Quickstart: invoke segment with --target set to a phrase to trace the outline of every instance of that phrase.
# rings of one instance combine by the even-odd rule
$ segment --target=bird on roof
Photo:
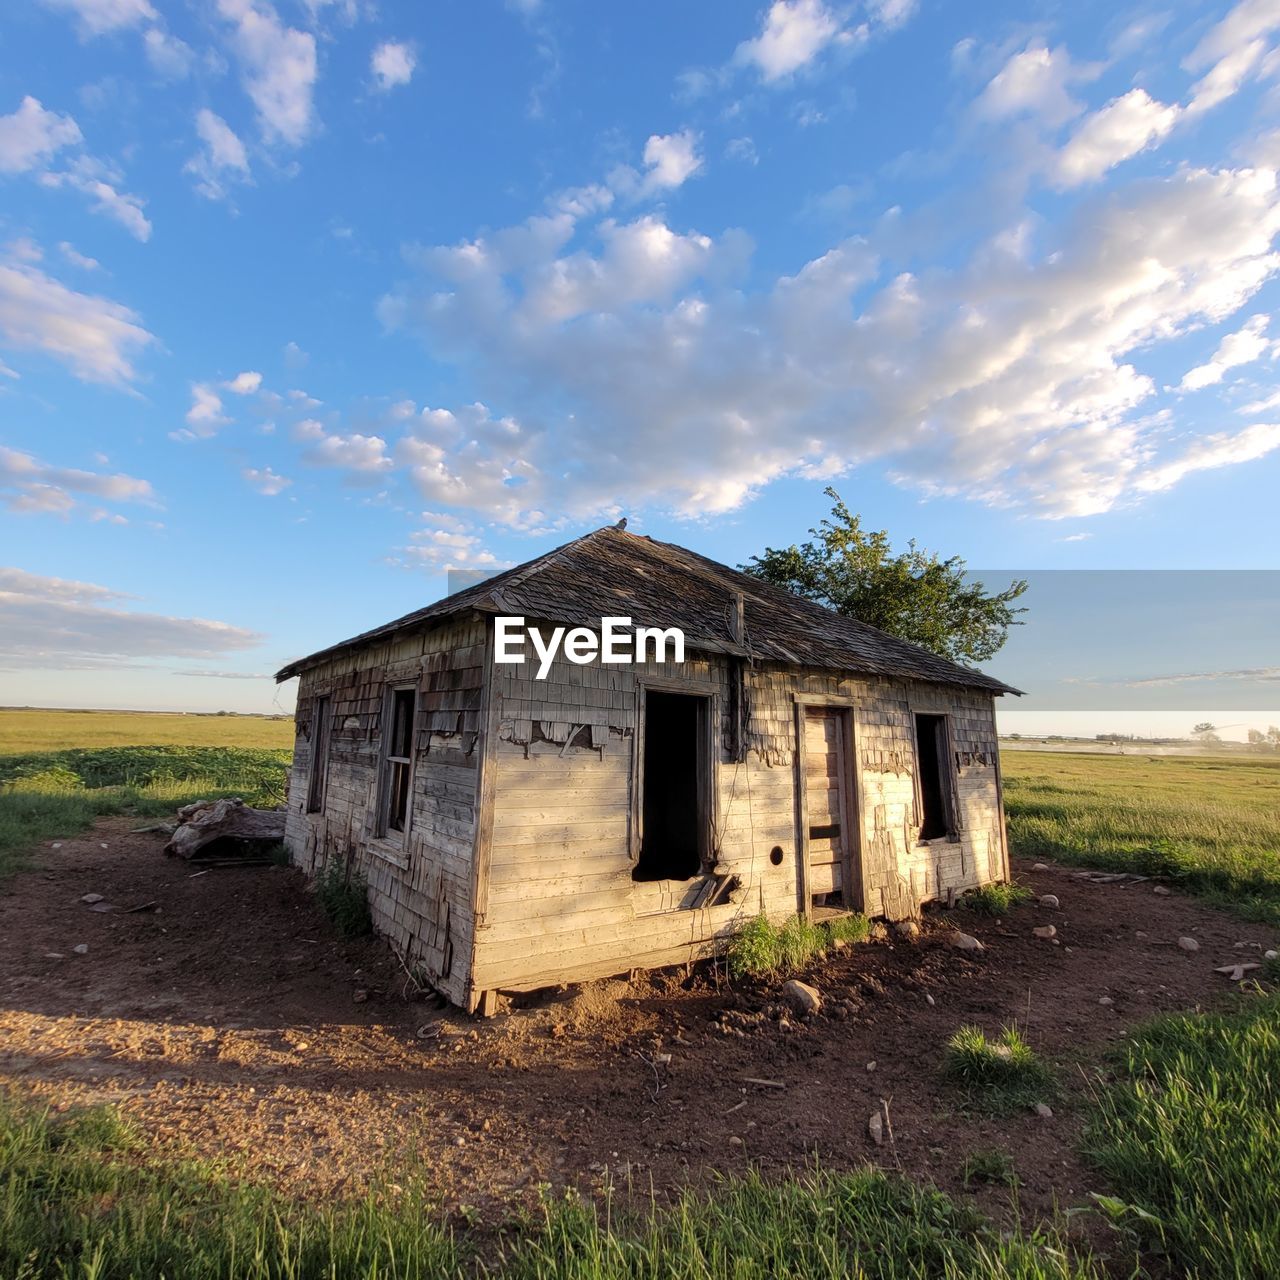
[[[627,517],[623,516],[615,525],[614,528],[619,531],[624,531],[627,527]]]

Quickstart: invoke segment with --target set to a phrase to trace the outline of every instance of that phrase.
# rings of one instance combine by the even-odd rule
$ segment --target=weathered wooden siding
[[[393,941],[409,962],[419,964],[441,991],[459,1003],[465,1002],[473,936],[472,887],[486,637],[484,622],[456,622],[426,633],[409,634],[337,658],[301,674],[286,839],[295,863],[312,873],[334,858],[345,859],[368,880],[375,927]],[[376,824],[384,707],[389,687],[414,684],[418,691],[410,817],[404,839],[377,839]],[[330,697],[330,744],[325,801],[322,813],[306,813],[315,702],[322,695]]]
[[[796,700],[826,700],[852,708],[863,872],[868,913],[901,919],[922,901],[1005,875],[995,771],[996,744],[992,698],[987,694],[778,667],[748,669],[747,757],[733,758],[729,659],[693,657],[683,665],[578,666],[559,659],[541,682],[528,665],[494,667],[493,815],[486,891],[479,902],[472,989],[528,987],[692,959],[709,953],[733,926],[761,911],[781,920],[801,905],[796,754]],[[700,911],[680,908],[695,882],[634,883],[632,822],[639,684],[654,679],[678,682],[716,699],[713,759],[718,871],[737,875],[742,883],[731,902]],[[950,715],[959,767],[956,786],[962,839],[918,846],[913,713],[940,710]],[[769,856],[775,846],[784,852],[779,866]]]

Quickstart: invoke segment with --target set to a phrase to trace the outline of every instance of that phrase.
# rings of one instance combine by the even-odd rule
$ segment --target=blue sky
[[[752,4],[364,3],[359,0],[19,0],[0,25],[0,703],[269,710],[293,697],[261,677],[288,659],[439,597],[447,568],[515,563],[625,513],[632,527],[734,563],[797,538],[824,513],[831,481],[870,524],[981,566],[1155,569],[1276,568],[1273,506],[1280,456],[1280,8],[1271,0],[1224,4],[945,4],[929,0]]]

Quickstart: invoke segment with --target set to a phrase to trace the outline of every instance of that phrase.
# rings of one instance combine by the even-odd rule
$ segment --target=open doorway
[[[632,875],[637,881],[688,880],[701,873],[708,843],[705,799],[708,775],[706,733],[708,700],[704,697],[649,690],[645,691],[639,856]]]
[[[922,842],[953,835],[949,758],[946,716],[917,713],[915,717],[918,771],[918,788],[921,824],[918,837]]]

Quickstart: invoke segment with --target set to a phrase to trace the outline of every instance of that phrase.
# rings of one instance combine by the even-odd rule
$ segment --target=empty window
[[[695,696],[649,691],[645,694],[640,856],[632,874],[635,880],[688,880],[701,872],[707,840],[703,798],[708,777],[705,740],[707,699]]]
[[[307,811],[312,813],[322,811],[324,806],[329,750],[330,720],[330,700],[328,696],[321,696],[315,700],[312,719],[310,773],[308,782]]]
[[[952,815],[952,785],[946,716],[931,714],[917,714],[915,718],[918,770],[918,785],[921,820],[919,835],[920,840],[929,840],[955,834],[955,825]]]
[[[384,803],[382,833],[403,833],[408,822],[411,781],[412,744],[416,693],[414,688],[403,688],[392,691],[390,725],[385,741],[385,762]]]

